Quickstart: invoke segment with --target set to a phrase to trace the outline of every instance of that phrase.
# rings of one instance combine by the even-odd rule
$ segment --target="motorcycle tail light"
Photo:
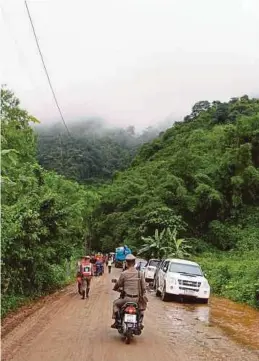
[[[136,313],[136,309],[134,307],[130,306],[128,307],[127,307],[125,311],[130,314],[135,314]]]

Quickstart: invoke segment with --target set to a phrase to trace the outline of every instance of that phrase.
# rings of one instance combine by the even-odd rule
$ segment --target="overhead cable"
[[[69,136],[72,137],[70,132],[67,126],[65,121],[60,107],[51,82],[50,77],[47,70],[44,60],[43,55],[40,48],[38,39],[36,33],[35,28],[33,24],[32,18],[28,7],[27,1],[25,1],[25,5],[27,10],[28,16],[30,21],[34,36],[37,46],[42,62],[44,68],[48,81],[50,87],[55,101],[57,107],[62,120],[65,127]]]

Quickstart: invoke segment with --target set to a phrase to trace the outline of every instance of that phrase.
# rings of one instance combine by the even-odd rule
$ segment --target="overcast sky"
[[[212,100],[226,100],[231,97],[246,94],[259,95],[259,0],[86,0],[82,1],[72,0],[54,1],[28,1],[28,3],[45,60],[58,99],[67,121],[83,116],[98,115],[114,123],[123,125],[134,124],[143,127],[163,119],[172,113],[176,116],[185,115],[196,101],[205,99]],[[1,0],[0,55],[1,72],[0,80],[14,90],[26,108],[44,123],[57,119],[58,115],[38,53],[23,0]]]

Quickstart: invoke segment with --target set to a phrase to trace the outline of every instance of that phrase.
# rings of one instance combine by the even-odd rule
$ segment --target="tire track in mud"
[[[48,302],[54,302],[64,295],[64,291],[66,291],[66,288],[65,288],[47,296],[39,298],[39,299],[33,302],[33,301],[28,304],[21,307],[18,311],[10,312],[10,313],[6,318],[2,320],[1,327],[1,334],[2,338],[4,337],[15,328],[21,324],[23,322],[29,317],[33,315],[36,311],[40,311]]]
[[[2,344],[2,360],[4,361],[10,359],[17,351],[21,347],[35,338],[35,335],[39,335],[45,328],[51,320],[55,314],[62,311],[65,307],[65,303],[64,301],[68,299],[73,295],[72,286],[68,287],[70,288],[65,289],[57,299],[54,294],[54,300],[49,296],[47,297],[51,305],[47,303],[43,305],[36,305],[35,310],[29,312],[33,312],[25,318],[22,323],[15,327],[12,325],[10,326],[14,329],[7,333],[7,336],[3,335]],[[18,319],[19,322],[19,316]]]
[[[29,350],[31,343],[35,343],[36,338],[39,340],[39,345],[41,343],[40,339],[44,340],[46,334],[52,334],[52,343],[59,344],[59,333],[55,326],[56,318],[59,324],[65,327],[69,324],[75,322],[75,327],[79,330],[83,325],[80,318],[76,318],[76,305],[79,308],[84,310],[84,317],[88,317],[97,299],[100,280],[98,279],[93,282],[93,287],[96,291],[92,293],[91,302],[81,300],[76,290],[75,286],[69,286],[58,299],[51,299],[49,296],[49,303],[45,303],[43,307],[38,310],[26,319],[22,324],[18,326],[5,337],[3,338],[2,347],[2,360],[5,361],[11,360],[21,349],[23,351],[19,355],[19,361],[25,351]],[[81,335],[85,332],[78,332],[77,337]],[[75,318],[73,317],[73,313],[75,314]]]
[[[165,303],[156,297],[153,292],[150,296],[153,302],[150,302],[150,310],[154,311],[160,308],[160,311],[157,316],[157,319],[163,333],[168,335],[168,339],[177,348],[184,349],[187,354],[189,354],[189,360],[219,360],[248,361],[259,360],[259,350],[252,349],[238,344],[227,336],[225,334],[221,329],[214,327],[208,322],[203,322],[189,311],[187,309],[199,307],[204,310],[210,306],[193,306],[185,307],[182,304],[169,302]]]
[[[113,269],[111,274],[106,274],[101,277],[94,278],[92,282],[89,299],[83,301],[78,294],[75,286],[69,286],[57,297],[49,298],[42,308],[33,314],[3,338],[2,343],[2,361],[72,361],[76,360],[99,361],[127,361],[131,359],[145,361],[159,361],[163,360],[182,361],[221,361],[225,360],[234,361],[258,361],[258,354],[233,342],[222,334],[220,330],[214,327],[210,327],[192,317],[180,306],[176,304],[167,304],[150,294],[149,298],[150,302],[144,320],[145,327],[142,335],[134,338],[130,345],[125,345],[117,331],[110,328],[112,301],[118,294],[112,291],[111,279],[119,275],[119,270]]]

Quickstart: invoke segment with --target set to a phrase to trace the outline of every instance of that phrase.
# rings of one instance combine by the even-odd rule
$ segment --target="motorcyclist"
[[[102,275],[103,273],[103,263],[101,259],[98,259],[96,263],[96,274],[98,275]]]
[[[117,328],[119,323],[120,317],[119,312],[121,307],[127,302],[138,302],[140,296],[144,296],[146,293],[146,286],[144,278],[143,273],[137,271],[135,267],[135,262],[136,258],[132,254],[128,254],[125,260],[127,269],[119,275],[120,276],[113,289],[115,291],[119,291],[119,292],[123,291],[123,298],[116,299],[113,303],[113,311],[112,318],[116,320],[111,326],[111,328]]]

